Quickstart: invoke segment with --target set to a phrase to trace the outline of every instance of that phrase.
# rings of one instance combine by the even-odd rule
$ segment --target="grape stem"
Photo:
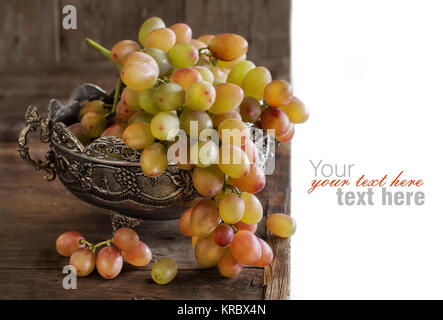
[[[107,59],[114,63],[114,64],[119,71],[121,71],[121,66],[116,64],[112,59],[111,52],[111,51],[102,46],[93,40],[88,38],[86,40],[87,45],[94,49],[100,53]]]
[[[79,239],[79,243],[82,245],[85,244],[89,247],[88,248],[92,250],[93,248],[93,244],[83,239],[82,239],[80,241]]]
[[[114,99],[111,112],[110,112],[105,116],[107,117],[112,116],[116,114],[116,109],[120,95],[122,87],[122,81],[120,76],[119,75],[115,90],[114,95]]]

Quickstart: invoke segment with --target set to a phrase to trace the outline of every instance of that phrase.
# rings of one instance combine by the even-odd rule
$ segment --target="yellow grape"
[[[238,179],[247,176],[249,172],[250,168],[250,163],[248,158],[246,154],[240,147],[234,145],[224,144],[220,147],[219,156],[219,161],[218,165],[222,172],[228,175],[229,177]]]
[[[124,84],[134,90],[141,91],[145,90],[149,88],[153,87],[156,82],[158,75],[158,70],[155,70],[151,65],[147,63],[137,62],[133,62],[128,64],[125,64],[121,72],[121,77]]]
[[[263,209],[261,204],[258,198],[254,195],[250,193],[248,193],[244,192],[240,195],[244,202],[245,208],[243,216],[240,220],[248,224],[252,225],[256,224],[260,222],[263,216]]]
[[[181,107],[185,100],[185,92],[183,88],[178,83],[168,82],[170,83],[165,83],[155,89],[153,97],[155,105],[162,111],[170,111],[175,110]]]
[[[194,251],[195,257],[200,266],[207,268],[215,267],[222,256],[224,251],[224,248],[216,244],[214,241],[213,233],[207,237],[199,238],[195,245]]]
[[[218,67],[212,65],[211,64],[210,69],[214,77],[214,85],[220,84],[222,83],[226,83],[227,78],[229,71],[229,70]]]
[[[143,149],[150,144],[154,142],[155,139],[151,132],[151,128],[150,124],[143,122],[138,122],[130,124],[124,131],[123,134],[123,140],[126,145],[130,148],[135,150],[139,150]]]
[[[144,44],[146,48],[156,48],[167,52],[173,48],[176,42],[176,35],[171,29],[167,28],[160,28],[154,30],[147,35],[145,39]]]
[[[154,143],[147,146],[143,151],[140,158],[140,163],[143,173],[147,176],[153,178],[157,177],[164,173],[164,172],[168,166],[168,161],[166,151],[163,145],[158,143]]]
[[[191,43],[190,42],[192,38],[192,29],[187,24],[183,23],[178,23],[168,27],[175,33],[176,37],[176,44],[189,43]]]
[[[246,230],[241,230],[236,233],[232,242],[231,243],[230,248],[232,255],[237,261],[243,265],[255,265],[259,260],[261,256],[261,246],[259,241],[255,235],[251,232]]]
[[[242,198],[238,195],[234,193],[230,192],[222,197],[219,203],[219,212],[220,216],[224,222],[230,224],[234,224],[241,220],[244,214],[245,210],[245,203]]]
[[[227,278],[232,278],[234,277],[240,273],[242,269],[242,265],[236,260],[234,258],[229,248],[226,248],[224,251],[222,256],[219,261],[217,265],[219,271],[221,275]]]
[[[139,98],[141,92],[139,91],[134,90],[128,87],[126,87],[123,91],[121,96],[121,100],[125,107],[129,109],[130,110],[138,110],[140,109]]]
[[[180,124],[179,119],[176,114],[170,111],[163,111],[156,114],[153,118],[151,122],[151,131],[155,138],[159,139],[164,141],[172,139],[176,136],[180,128]]]
[[[280,107],[285,105],[289,103],[292,97],[293,90],[291,85],[287,81],[283,80],[274,80],[268,84],[265,88],[264,93],[264,100],[271,106],[276,107]]]
[[[195,66],[194,69],[198,71],[200,74],[203,80],[212,84],[214,81],[214,76],[211,71],[207,68],[202,66]]]
[[[221,141],[225,144],[232,144],[237,146],[241,146],[245,144],[246,139],[249,139],[250,135],[250,131],[249,128],[243,121],[235,119],[227,119],[218,125],[218,133]]]
[[[203,79],[200,73],[194,68],[187,67],[185,68],[180,68],[173,72],[170,79],[171,82],[176,83],[183,87],[185,91],[192,83],[203,80]]]
[[[187,134],[187,135],[191,137],[191,122],[194,121],[197,126],[197,132],[198,136],[192,138],[198,139],[201,131],[205,129],[209,129],[213,127],[212,121],[207,112],[203,111],[193,111],[187,108],[182,111],[180,115],[180,126]]]
[[[157,284],[164,285],[170,282],[174,279],[177,274],[178,269],[177,264],[174,259],[168,258],[162,258],[157,260],[153,266],[151,273],[151,277]]]
[[[271,82],[272,78],[271,74],[267,68],[263,67],[256,67],[248,72],[244,77],[243,81],[241,86],[244,91],[245,96],[249,96],[253,97],[258,100],[262,100],[263,98],[264,90],[267,84]]]
[[[146,244],[141,241],[140,240],[137,246],[137,247],[129,251],[122,251],[121,254],[124,260],[130,264],[137,267],[141,267],[145,266],[149,264],[152,258],[152,253],[150,249]]]
[[[152,31],[156,29],[163,28],[165,27],[165,24],[161,18],[155,17],[151,17],[144,21],[139,30],[138,37],[139,42],[143,45],[145,44],[145,40],[148,34]]]
[[[239,63],[246,60],[246,54],[243,55],[236,59],[231,61],[227,61],[219,60],[217,62],[217,66],[224,69],[231,70]]]
[[[245,76],[248,72],[256,67],[254,63],[248,60],[244,61],[242,61],[235,65],[229,73],[227,78],[227,82],[230,83],[237,84],[235,85],[241,86],[244,78]]]
[[[128,55],[124,61],[123,66],[128,65],[132,63],[145,63],[151,66],[158,74],[159,72],[159,67],[156,61],[153,57],[146,53],[137,51],[132,53]]]
[[[114,62],[119,65],[122,65],[126,57],[130,54],[137,51],[140,51],[140,46],[135,42],[131,40],[123,40],[116,43],[111,50],[111,57]]]
[[[222,190],[224,183],[224,175],[216,165],[211,166],[206,168],[201,168],[197,167],[193,169],[192,176],[192,181],[195,188],[202,196],[207,197],[213,197]]]
[[[239,106],[244,98],[244,94],[242,89],[238,86],[234,84],[230,83],[222,83],[224,84],[219,84],[215,86],[216,94],[216,98],[213,104],[209,110],[212,113],[217,114],[221,114],[229,112],[233,110]]]
[[[193,45],[189,44],[176,44],[169,52],[169,58],[173,66],[177,68],[192,67],[196,64],[199,58],[199,54],[197,49]]]
[[[215,100],[216,96],[216,92],[214,87],[209,82],[203,81],[197,81],[192,84],[185,92],[185,106],[189,107],[192,111],[203,111],[207,110],[211,107]]]
[[[198,40],[206,44],[206,45],[210,45],[208,44],[212,41],[211,40],[216,36],[211,34],[205,34],[207,35],[203,35],[198,38]]]
[[[81,122],[81,120],[86,113],[91,112],[96,112],[104,115],[108,112],[107,111],[104,106],[104,102],[100,100],[94,100],[85,104],[80,110],[78,116],[78,118]]]
[[[191,228],[190,220],[193,208],[190,208],[184,212],[181,216],[179,222],[179,228],[183,235],[190,237],[192,237],[193,236]]]
[[[173,141],[168,141],[167,145],[168,147],[168,153],[167,151],[169,163],[175,165],[180,168],[184,170],[191,170],[194,166],[190,162],[190,140],[186,137],[181,137],[177,136]]]
[[[152,115],[154,115],[161,111],[155,103],[154,98],[154,94],[156,90],[155,88],[150,88],[140,92],[138,102],[141,108],[146,112]]]
[[[198,242],[199,237],[195,236],[192,236],[192,238],[191,242],[193,247],[195,247],[197,240]]]
[[[94,253],[91,249],[87,248],[79,248],[72,253],[70,257],[69,263],[74,269],[76,275],[81,277],[89,275],[94,269],[96,264],[96,258]]]
[[[100,113],[94,112],[88,112],[82,117],[81,124],[82,127],[87,136],[91,138],[95,138],[100,137],[101,134],[105,131],[106,127],[106,119],[104,115]]]
[[[303,123],[308,120],[309,116],[309,111],[305,105],[299,99],[294,96],[293,96],[288,104],[284,106],[280,107],[280,109],[284,111],[288,116],[290,121],[293,123]]]
[[[222,60],[229,61],[234,60],[247,53],[248,48],[248,44],[246,40],[241,36],[236,34],[228,33],[219,34],[214,37],[209,44],[209,48],[212,53],[218,58]]]
[[[203,199],[198,202],[193,208],[191,215],[190,221],[192,234],[199,237],[204,237],[208,235],[218,226],[220,219],[218,212],[218,208],[217,203],[213,200],[207,199]]]
[[[171,71],[172,67],[172,65],[169,60],[168,54],[164,51],[160,49],[154,48],[148,48],[144,51],[148,54],[155,60],[158,66],[159,70],[159,76],[162,77],[166,75]]]
[[[285,214],[279,213],[276,213],[269,215],[266,221],[266,225],[269,230],[274,234],[279,237],[284,238],[289,238],[295,233],[296,229],[296,224],[294,219],[290,216]]]
[[[132,115],[129,119],[128,121],[128,125],[132,124],[133,123],[142,122],[150,124],[150,121],[151,123],[153,117],[152,115],[141,110]]]
[[[240,179],[233,178],[232,183],[239,189],[244,192],[253,193],[257,193],[261,191],[264,187],[266,182],[266,178],[262,169],[256,165],[252,164],[248,173],[248,174]]]
[[[199,141],[194,143],[191,147],[190,153],[190,157],[191,163],[196,165],[198,167],[202,167],[202,168],[210,166],[218,162],[218,145],[211,140],[207,141]]]

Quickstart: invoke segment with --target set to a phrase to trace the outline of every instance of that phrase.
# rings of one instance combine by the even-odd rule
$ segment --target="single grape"
[[[246,60],[246,54],[243,55],[233,60],[229,61],[217,60],[217,66],[224,69],[231,70],[238,64],[241,62]]]
[[[219,34],[213,38],[209,44],[209,48],[212,53],[218,58],[222,60],[229,61],[234,60],[243,55],[247,52],[248,48],[248,43],[244,38],[239,35],[234,34],[230,33],[226,33],[222,34]]]
[[[129,65],[133,63],[145,63],[151,67],[155,70],[158,75],[159,71],[159,67],[156,61],[153,57],[148,54],[144,52],[138,51],[139,52],[134,52],[128,55],[124,61],[123,66]]]
[[[116,110],[116,117],[118,120],[119,121],[123,123],[127,123],[130,117],[135,113],[136,113],[136,110],[131,110],[126,107],[121,100],[120,100],[117,105]]]
[[[143,149],[147,146],[154,142],[155,139],[151,132],[151,128],[150,124],[143,122],[138,122],[128,125],[128,126],[123,133],[123,140],[126,145],[130,148],[135,150],[139,150]]]
[[[159,70],[159,76],[162,77],[169,73],[172,69],[172,65],[170,61],[169,60],[168,54],[164,51],[160,49],[154,48],[148,48],[144,51],[148,54],[155,60],[158,66]]]
[[[122,251],[121,254],[125,261],[136,267],[141,267],[145,266],[149,264],[152,258],[152,254],[150,249],[146,244],[141,241],[140,240],[137,246],[137,247],[129,251]]]
[[[190,157],[191,163],[199,167],[208,167],[218,162],[218,145],[211,140],[207,141],[199,141],[194,143],[191,147],[190,153]]]
[[[82,117],[81,124],[82,127],[87,136],[91,138],[95,138],[99,137],[103,133],[106,128],[106,119],[104,115],[100,113],[94,112],[88,112]]]
[[[261,256],[259,260],[255,265],[256,266],[261,267],[265,267],[271,264],[271,263],[273,259],[273,252],[271,248],[268,243],[263,240],[259,238],[258,239],[259,243],[260,241],[261,249]]]
[[[232,241],[234,237],[234,231],[232,227],[226,224],[220,224],[214,231],[214,242],[218,245],[222,247],[225,247],[229,245]]]
[[[202,66],[197,66],[199,65],[192,67],[199,72],[203,80],[212,84],[214,81],[214,76],[211,71],[207,68]]]
[[[158,143],[154,143],[147,146],[143,151],[140,158],[140,163],[143,173],[147,176],[153,178],[157,177],[164,173],[164,172],[168,166],[168,161],[166,151],[163,145]]]
[[[285,214],[279,213],[275,213],[269,215],[266,221],[266,226],[271,232],[279,237],[284,238],[289,238],[295,233],[296,229],[296,224],[294,219],[290,216]]]
[[[245,75],[241,86],[244,91],[245,96],[249,96],[253,97],[258,100],[262,100],[263,98],[264,90],[267,84],[271,82],[272,78],[271,74],[267,68],[263,67],[257,67],[252,69]]]
[[[112,136],[122,139],[123,139],[123,133],[126,128],[125,124],[117,122],[109,126],[101,135],[101,137]]]
[[[71,231],[73,232],[66,232],[59,236],[56,241],[56,249],[59,254],[66,257],[70,257],[74,251],[84,246],[80,243],[81,240],[85,240],[85,238],[80,233]]]
[[[192,84],[186,91],[185,96],[185,106],[189,107],[192,111],[203,111],[207,110],[211,107],[215,100],[216,96],[216,92],[214,88],[211,83],[204,81],[198,81]]]
[[[206,44],[206,45],[210,45],[209,44],[215,36],[216,35],[209,34],[205,34],[207,35],[203,35],[198,38],[198,40]]]
[[[214,200],[207,199],[203,199],[198,202],[193,208],[190,221],[191,226],[192,234],[197,236],[202,237],[209,235],[218,225],[220,220],[217,204]]]
[[[261,117],[261,127],[270,134],[277,137],[285,134],[290,128],[291,123],[288,116],[285,112],[278,108],[269,107],[262,112]]]
[[[81,122],[81,120],[86,113],[91,112],[96,112],[104,115],[108,112],[107,111],[104,106],[104,102],[100,100],[94,100],[85,104],[80,110],[78,116],[78,118]]]
[[[192,137],[193,138],[198,139],[201,131],[205,129],[211,129],[213,126],[212,121],[207,112],[201,111],[193,111],[187,108],[182,111],[180,115],[180,127],[185,131],[187,135],[191,137],[191,127],[195,125],[196,132],[194,133],[198,136]]]
[[[191,242],[193,247],[195,247],[196,242],[198,241],[199,237],[195,236],[192,236],[192,238]]]
[[[118,276],[122,269],[123,263],[123,259],[120,253],[116,248],[111,246],[108,246],[101,249],[97,255],[96,264],[97,270],[102,277],[106,279],[112,279]]]
[[[215,165],[205,168],[201,168],[197,167],[193,169],[192,176],[192,181],[195,188],[202,196],[207,197],[213,197],[222,190],[224,183],[224,175],[222,171]]]
[[[246,177],[248,174],[251,166],[248,158],[246,154],[240,147],[234,145],[224,144],[220,147],[219,154],[219,161],[218,165],[222,172],[223,172],[232,178],[238,179]]]
[[[193,39],[191,39],[189,43],[193,45],[197,50],[207,47],[207,45],[199,40]]]
[[[242,120],[242,118],[240,114],[236,111],[233,111],[222,114],[217,114],[219,115],[214,114],[210,114],[213,124],[213,126],[218,128],[221,123],[225,120],[227,119],[231,119]]]
[[[216,94],[216,98],[214,102],[209,111],[214,114],[223,114],[231,111],[238,107],[241,103],[244,97],[243,90],[238,86],[234,84],[228,83],[222,83],[224,84],[219,84],[215,86]]]
[[[236,260],[233,257],[230,249],[226,248],[224,251],[222,256],[217,265],[219,271],[221,275],[227,278],[232,278],[234,277],[240,273],[242,269],[242,265]]]
[[[229,73],[227,78],[227,82],[230,83],[237,84],[235,85],[241,86],[244,78],[245,76],[248,72],[256,67],[254,63],[248,60],[247,60],[239,62],[235,65]]]
[[[252,164],[249,171],[247,175],[244,176],[240,179],[233,178],[232,183],[239,189],[244,192],[253,193],[257,193],[261,191],[264,187],[266,183],[266,178],[262,169],[256,165]]]
[[[287,105],[280,107],[280,109],[284,111],[288,116],[291,122],[294,123],[303,123],[307,121],[309,117],[309,111],[305,105],[299,99],[294,96]]]
[[[233,225],[237,228],[238,231],[242,230],[246,230],[251,232],[254,233],[256,232],[257,228],[257,224],[255,224],[251,225],[243,222],[244,221],[240,221]]]
[[[131,40],[124,40],[116,43],[113,47],[111,51],[111,57],[114,62],[119,65],[122,65],[125,59],[128,55],[141,49],[139,45],[135,42]]]
[[[125,64],[121,72],[121,77],[123,82],[126,86],[138,91],[142,91],[147,89],[153,87],[156,82],[158,75],[158,70],[154,69],[151,65],[147,63],[137,62],[133,62],[128,64]]]
[[[192,83],[203,80],[201,75],[195,68],[191,68],[187,67],[185,68],[181,68],[174,71],[171,76],[170,81],[179,84],[185,91]]]
[[[260,117],[262,111],[260,103],[254,98],[252,97],[245,97],[240,105],[240,113],[243,121],[246,122],[254,123],[258,121]]]
[[[173,47],[169,52],[169,58],[173,66],[177,68],[192,67],[196,64],[199,58],[199,54],[197,49],[191,44],[187,44],[181,43],[183,44],[178,44]]]
[[[91,139],[92,138],[89,138],[81,125],[80,121],[69,126],[69,130],[74,134],[81,143],[85,146],[90,143]]]
[[[173,48],[176,42],[176,38],[175,34],[171,29],[167,28],[160,28],[152,31],[147,35],[145,39],[144,44],[146,48],[156,48],[167,52]]]
[[[195,245],[194,251],[195,257],[199,265],[205,268],[210,268],[216,266],[218,262],[222,256],[224,251],[223,247],[217,245],[214,241],[214,235],[210,234],[208,237],[199,238]]]
[[[153,116],[150,114],[141,110],[133,114],[128,120],[128,125],[135,123],[141,122],[149,124],[152,120]]]
[[[240,195],[244,202],[245,208],[243,216],[240,220],[248,224],[252,225],[256,224],[260,222],[263,216],[263,209],[261,204],[258,198],[254,195],[250,193],[244,192]]]
[[[245,139],[244,143],[241,147],[248,157],[249,160],[251,164],[255,163],[258,157],[258,151],[255,144],[254,143],[251,139]]]
[[[245,204],[242,198],[238,195],[234,193],[230,192],[222,197],[219,203],[219,212],[220,216],[224,222],[230,224],[234,224],[242,219],[245,211]]]
[[[283,143],[289,141],[293,138],[295,131],[295,127],[293,123],[292,124],[291,122],[290,127],[286,133],[280,136],[276,137],[276,138],[278,141]]]
[[[161,111],[154,101],[154,92],[157,90],[154,88],[150,88],[140,92],[139,99],[139,104],[142,109],[146,112],[151,114],[154,115]]]
[[[145,44],[145,40],[148,34],[152,31],[156,29],[163,28],[165,28],[165,24],[161,18],[155,17],[151,17],[144,21],[139,30],[138,37],[139,42],[143,45]]]
[[[212,73],[214,77],[214,85],[225,83],[226,83],[227,78],[229,71],[229,70],[221,68],[216,66],[210,65],[210,70]]]
[[[115,232],[113,239],[113,241],[117,248],[118,248],[123,251],[128,251],[132,250],[136,248],[139,242],[139,237],[137,233],[133,230],[129,228],[121,228]]]
[[[181,216],[179,222],[179,228],[183,235],[184,234],[185,236],[192,237],[193,235],[191,230],[191,226],[190,221],[193,208],[190,208],[184,212]]]
[[[153,95],[155,105],[163,111],[170,111],[175,110],[182,106],[184,102],[185,96],[185,92],[183,88],[177,83],[169,82],[170,83],[165,83],[155,89],[154,96]]]
[[[283,80],[275,80],[266,85],[264,92],[264,100],[271,106],[276,107],[280,107],[288,104],[291,100],[293,91],[291,85],[287,81]]]
[[[218,133],[221,140],[224,144],[232,144],[238,146],[244,145],[246,140],[250,138],[250,132],[249,127],[241,120],[231,119],[227,119],[218,125]]]
[[[191,41],[192,37],[192,29],[187,24],[183,23],[178,23],[168,27],[175,33],[176,37],[176,43],[179,44],[184,43],[188,43]]]
[[[255,265],[259,260],[261,256],[261,247],[260,243],[257,238],[251,231],[241,230],[236,233],[232,242],[230,246],[231,252],[233,256],[237,261],[243,265]]]
[[[70,257],[69,265],[73,267],[77,276],[83,277],[89,275],[94,269],[96,262],[96,258],[94,253],[91,249],[87,248],[80,248],[75,250]]]
[[[123,91],[121,97],[121,101],[127,109],[132,110],[140,110],[139,99],[140,92],[132,89],[128,87],[126,87]]]
[[[173,259],[169,258],[161,258],[154,263],[151,273],[151,277],[157,284],[164,285],[169,283],[176,277],[178,269],[177,264]]]
[[[173,139],[177,134],[180,127],[180,123],[179,119],[176,114],[170,111],[163,111],[156,114],[153,118],[151,122],[151,131],[155,138],[159,139],[164,141]]]

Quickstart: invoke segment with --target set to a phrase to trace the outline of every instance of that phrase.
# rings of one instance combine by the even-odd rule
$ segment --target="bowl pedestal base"
[[[119,229],[122,228],[131,228],[131,229],[135,227],[143,222],[144,221],[139,219],[133,218],[131,218],[116,212],[112,212],[111,215],[111,219],[113,234]]]

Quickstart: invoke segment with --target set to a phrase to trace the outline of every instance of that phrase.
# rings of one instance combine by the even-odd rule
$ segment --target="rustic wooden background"
[[[272,265],[264,270],[260,268],[246,268],[238,278],[228,280],[221,277],[216,270],[201,270],[195,263],[190,242],[178,232],[177,221],[145,223],[139,230],[142,237],[153,249],[154,260],[162,256],[174,255],[182,270],[172,284],[160,287],[147,280],[151,266],[139,269],[125,267],[124,272],[114,281],[104,281],[96,273],[86,279],[79,279],[79,286],[85,290],[65,290],[61,288],[61,268],[67,263],[66,259],[58,256],[53,247],[56,237],[62,232],[73,229],[82,232],[93,241],[107,238],[111,232],[108,212],[79,201],[64,188],[58,180],[49,184],[43,181],[40,172],[36,172],[19,158],[16,149],[17,136],[23,125],[25,108],[30,104],[39,104],[43,115],[51,98],[66,99],[75,88],[85,82],[95,83],[111,91],[115,82],[115,71],[111,64],[85,45],[84,40],[88,36],[109,48],[120,39],[136,39],[139,26],[149,16],[161,16],[168,25],[178,22],[186,22],[192,27],[195,37],[208,33],[233,32],[243,35],[249,42],[248,58],[258,65],[268,66],[275,78],[289,79],[289,48],[290,0],[21,0],[2,0],[0,9],[0,258],[0,299],[122,299],[208,298],[217,299],[287,299],[289,292],[289,241],[272,237],[261,222],[259,234],[267,239],[273,248],[276,258]],[[276,172],[267,178],[267,185],[260,198],[266,213],[285,212],[289,214],[290,204],[289,145],[283,145],[278,149]],[[78,30],[64,30],[61,25],[63,7],[71,3],[77,8]],[[31,153],[44,154],[47,146],[34,142],[31,147]]]

